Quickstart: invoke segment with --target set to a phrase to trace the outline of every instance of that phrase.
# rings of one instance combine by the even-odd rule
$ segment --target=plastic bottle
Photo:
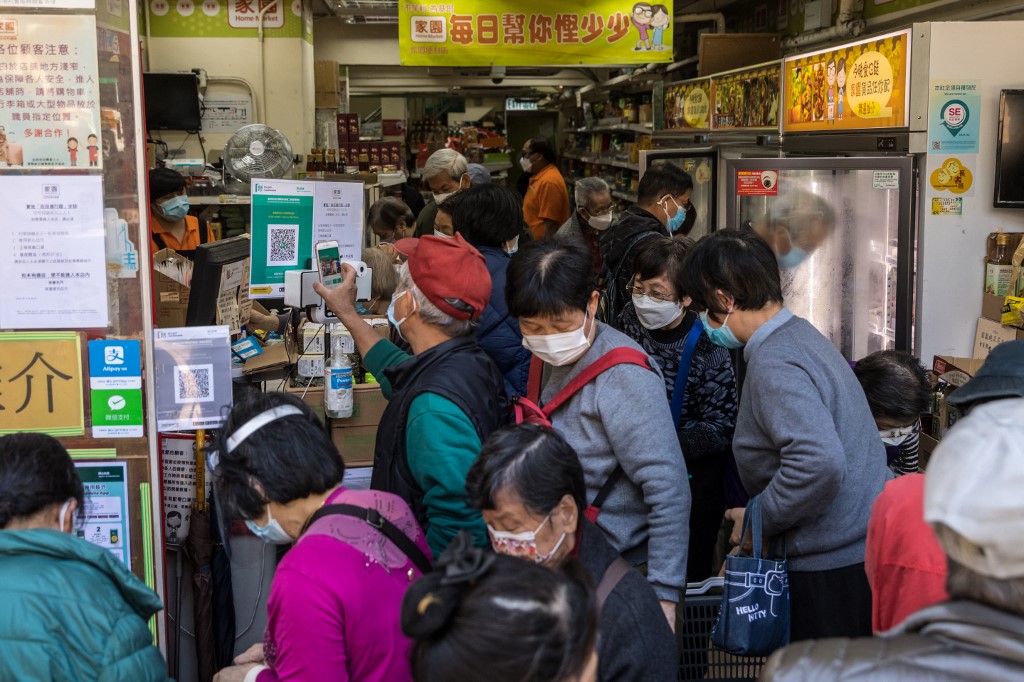
[[[351,341],[351,336],[345,331],[332,333],[330,362],[325,371],[325,384],[324,395],[326,416],[333,418],[348,418],[352,416],[353,410],[353,371],[351,362],[346,351],[346,341]]]
[[[1009,235],[1000,232],[996,238],[996,247],[986,263],[985,284],[985,293],[1000,296],[1005,296],[1009,293],[1015,293],[1010,291],[1010,282],[1012,271],[1010,241]]]

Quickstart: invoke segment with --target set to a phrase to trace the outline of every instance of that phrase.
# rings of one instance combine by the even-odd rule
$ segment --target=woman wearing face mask
[[[595,371],[611,360],[616,361],[576,391],[549,415],[554,427],[578,453],[584,468],[588,503],[600,507],[597,525],[606,533],[613,547],[635,566],[646,564],[648,578],[671,625],[675,623],[675,609],[685,577],[690,497],[686,469],[667,402],[660,398],[665,388],[660,372],[636,343],[619,332],[595,320],[599,296],[594,287],[590,254],[583,245],[553,240],[528,244],[514,257],[509,267],[506,292],[510,312],[519,319],[525,345],[534,355],[529,384],[536,384],[540,406],[548,403],[582,373]],[[640,358],[639,365],[624,358]]]
[[[389,306],[391,299],[399,285],[399,279],[398,270],[393,263],[393,259],[379,248],[371,248],[362,250],[361,259],[372,271],[371,282],[371,297],[369,301],[363,302],[356,301],[356,308],[360,315],[385,315]]]
[[[714,344],[743,351],[747,367],[733,442],[733,452],[743,485],[750,496],[760,495],[764,534],[770,539],[784,539],[788,558],[792,640],[837,636],[871,635],[871,595],[864,568],[865,540],[872,503],[891,474],[867,400],[850,366],[832,343],[805,320],[785,309],[779,270],[774,252],[763,239],[749,232],[729,230],[712,233],[696,245],[688,255],[681,284],[699,310],[705,332]],[[744,509],[730,509],[726,516],[734,521],[733,544],[738,544]]]
[[[153,168],[149,172],[150,220],[151,238],[153,253],[167,247],[190,259],[198,245],[215,240],[213,233],[206,221],[188,214],[190,206],[186,191],[185,178],[175,170],[167,168]]]
[[[367,213],[367,224],[371,231],[380,241],[379,248],[392,257],[396,262],[400,262],[400,256],[393,246],[395,242],[401,239],[413,236],[415,221],[411,210],[402,200],[392,197],[385,197],[373,203]]]
[[[493,433],[467,477],[467,491],[470,501],[482,511],[495,551],[557,568],[576,558],[589,575],[592,584],[598,586],[598,600],[603,601],[599,618],[598,679],[604,681],[674,680],[679,666],[675,638],[662,616],[657,597],[643,576],[623,562],[601,531],[584,516],[587,495],[583,469],[575,452],[560,435],[548,428],[525,423]]]
[[[476,330],[478,344],[490,356],[504,376],[507,395],[525,395],[531,352],[522,345],[522,334],[517,319],[509,313],[505,296],[507,271],[511,256],[517,252],[522,222],[522,212],[515,194],[508,189],[491,184],[472,187],[449,199],[447,203],[458,197],[453,217],[453,227],[484,256],[492,283],[492,293]]]
[[[738,405],[735,376],[729,351],[713,344],[707,336],[681,285],[686,254],[693,244],[690,240],[659,237],[645,243],[635,261],[635,272],[629,286],[630,299],[620,316],[619,327],[653,358],[661,370],[690,479],[691,496],[690,531],[687,576],[689,582],[701,581],[711,576],[714,569],[714,552],[725,506],[724,477],[731,450],[731,445]]]
[[[68,453],[56,439],[42,434],[20,433],[0,437],[0,679],[47,681],[65,680],[162,681],[167,679],[167,665],[153,644],[147,621],[164,607],[158,596],[128,570],[112,553],[75,536],[84,502],[83,485]]]
[[[452,237],[455,231],[452,218],[459,203],[464,195],[462,191],[453,193],[449,196],[438,206],[434,224],[434,236],[441,237]]]
[[[411,678],[408,663],[409,642],[400,629],[400,606],[405,591],[429,564],[424,536],[407,505],[400,498],[384,492],[350,490],[341,485],[345,466],[322,422],[305,403],[288,394],[251,392],[237,400],[223,429],[219,430],[215,456],[211,455],[214,490],[226,518],[242,518],[253,533],[271,544],[295,543],[277,567],[269,596],[264,641],[236,659],[236,666],[220,671],[214,682],[272,682],[279,679],[403,681]]]

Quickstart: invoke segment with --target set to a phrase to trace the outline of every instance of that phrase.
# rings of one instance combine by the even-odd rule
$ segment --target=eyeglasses
[[[634,10],[634,14],[639,15],[643,15],[649,17],[653,16],[653,9],[646,9],[638,8]]]
[[[884,430],[885,431],[880,430],[879,434],[882,439],[891,438],[898,438],[915,434],[920,432],[921,428],[921,423],[919,419],[915,424],[909,426]]]
[[[658,293],[644,291],[639,285],[628,284],[626,288],[628,293],[635,296],[647,296],[656,301],[663,302],[677,303],[679,299]]]
[[[613,211],[614,205],[608,205],[608,206],[601,208],[597,210],[591,210],[587,207],[587,212],[594,217],[607,215]]]

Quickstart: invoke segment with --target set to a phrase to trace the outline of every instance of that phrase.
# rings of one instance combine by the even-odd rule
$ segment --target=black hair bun
[[[417,639],[431,637],[446,627],[460,604],[464,592],[489,571],[495,560],[495,554],[473,547],[470,535],[463,530],[435,562],[433,572],[425,575],[410,587],[403,599],[401,614],[401,627],[406,636]]]

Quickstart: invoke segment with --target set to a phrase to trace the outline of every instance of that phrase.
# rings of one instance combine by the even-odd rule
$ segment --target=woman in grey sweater
[[[584,469],[588,504],[593,504],[599,492],[612,481],[596,522],[615,550],[635,566],[646,564],[648,578],[671,625],[675,625],[675,609],[686,573],[690,495],[686,467],[672,420],[660,372],[635,342],[612,328],[595,320],[599,298],[594,286],[591,255],[582,244],[553,239],[526,245],[512,259],[507,272],[506,293],[509,311],[519,319],[525,344],[537,359],[530,371],[538,374],[541,406],[608,353],[621,348],[633,349],[650,367],[627,364],[614,365],[585,385],[550,416],[554,428],[576,450]]]
[[[683,283],[698,308],[708,336],[715,344],[734,349],[743,348],[747,366],[732,448],[743,484],[750,496],[760,495],[765,535],[784,539],[788,555],[792,617],[791,640],[871,634],[871,594],[863,567],[867,526],[872,503],[891,474],[867,401],[846,359],[808,322],[784,308],[777,259],[768,245],[755,234],[723,230],[704,239],[689,254]],[[726,515],[742,527],[743,510],[729,510]]]

